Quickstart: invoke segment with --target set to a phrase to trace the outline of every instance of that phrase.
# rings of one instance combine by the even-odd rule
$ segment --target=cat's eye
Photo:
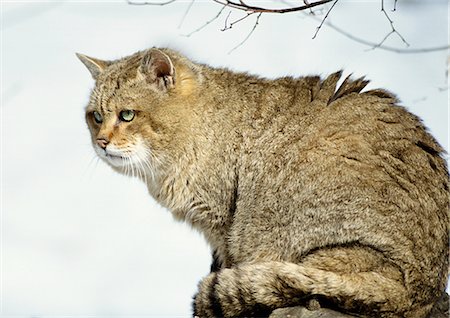
[[[99,124],[103,122],[103,119],[101,114],[96,111],[94,111],[93,114],[94,119],[97,124]]]
[[[119,116],[120,120],[127,122],[130,122],[135,116],[135,112],[132,110],[124,110],[120,112]]]

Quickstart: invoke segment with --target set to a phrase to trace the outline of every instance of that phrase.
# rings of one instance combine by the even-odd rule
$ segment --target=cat
[[[306,304],[312,299],[322,306],[370,317],[426,317],[446,288],[449,250],[449,176],[442,149],[417,117],[398,104],[396,97],[383,89],[365,90],[368,80],[347,78],[337,87],[343,72],[336,72],[323,79],[317,76],[293,78],[285,77],[273,80],[196,63],[170,49],[151,48],[114,61],[105,61],[78,54],[96,82],[86,109],[86,118],[95,151],[107,164],[120,173],[136,175],[145,182],[150,194],[179,220],[185,221],[203,233],[213,252],[212,272],[201,281],[193,303],[193,316],[212,317],[266,316],[276,308]]]

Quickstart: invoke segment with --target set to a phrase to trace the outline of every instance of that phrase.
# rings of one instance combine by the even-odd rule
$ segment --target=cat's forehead
[[[99,110],[107,112],[114,111],[129,107],[126,105],[136,105],[136,101],[141,99],[141,94],[143,90],[135,87],[137,81],[134,79],[125,78],[118,76],[111,75],[100,81],[97,81],[95,86],[92,92],[87,110]]]
[[[105,83],[96,86],[92,92],[89,104],[86,110],[92,110],[99,109],[105,112],[110,112],[118,110],[123,108],[127,105],[134,104],[139,99],[134,92],[128,89],[117,84],[117,82],[113,82],[111,83]]]
[[[137,77],[137,71],[139,64],[133,61],[122,59],[107,67],[97,78],[93,92],[93,97],[106,96],[112,97],[113,96],[124,96],[130,93],[130,88],[136,85],[139,80]]]
[[[121,84],[125,84],[129,82],[134,82],[137,76],[138,69],[141,63],[142,59],[142,52],[137,53],[111,62],[111,63],[108,67],[104,69],[97,79],[96,86],[100,87],[103,89],[111,88]]]

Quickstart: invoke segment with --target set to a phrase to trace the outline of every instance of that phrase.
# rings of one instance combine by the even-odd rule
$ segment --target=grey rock
[[[336,311],[324,308],[316,310],[309,310],[301,306],[296,307],[282,308],[274,310],[268,318],[344,318],[355,317],[346,314],[340,313]]]
[[[309,310],[302,306],[298,306],[294,307],[282,308],[274,310],[268,318],[353,318],[357,316],[355,316],[338,312],[330,309],[322,308],[315,310]],[[434,307],[429,317],[430,318],[449,318],[449,295],[446,293],[444,293],[440,300]]]

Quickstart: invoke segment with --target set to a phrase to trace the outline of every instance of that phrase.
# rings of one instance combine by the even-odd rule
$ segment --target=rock
[[[341,313],[330,309],[322,308],[315,310],[309,310],[302,306],[298,306],[294,307],[282,308],[274,310],[268,318],[353,318],[357,316],[355,316]],[[433,309],[429,317],[430,318],[449,318],[449,295],[446,293],[444,293],[440,300],[436,304]]]
[[[309,310],[301,306],[296,307],[282,308],[273,311],[269,318],[344,318],[355,317],[349,315],[340,313],[329,309],[323,308],[316,310]]]

